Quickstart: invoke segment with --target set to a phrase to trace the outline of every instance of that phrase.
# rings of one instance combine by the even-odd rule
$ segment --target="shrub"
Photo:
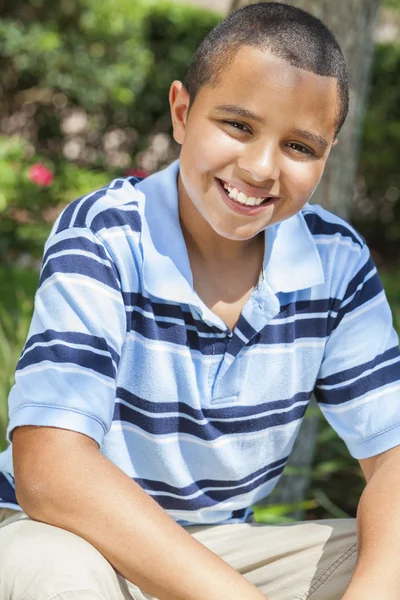
[[[38,280],[38,273],[34,271],[25,269],[15,269],[11,271],[3,268],[0,272],[0,288],[2,292],[0,306],[0,451],[6,447],[5,436],[6,426],[8,421],[7,398],[14,381],[15,368],[28,332],[33,306],[33,299]]]
[[[361,144],[358,183],[352,211],[352,220],[367,240],[370,246],[387,262],[399,261],[400,235],[400,172],[398,166],[400,150],[400,44],[377,45],[372,76],[370,100],[365,117]]]
[[[0,137],[0,265],[9,263],[25,254],[37,259],[41,256],[44,243],[51,226],[62,206],[71,200],[105,184],[112,178],[110,173],[98,172],[69,163],[52,163],[49,158],[31,153],[29,145],[24,139],[16,137],[8,138]]]
[[[220,17],[211,12],[190,7],[139,0],[132,2],[128,0],[64,0],[59,3],[43,0],[17,1],[9,5],[0,26],[0,67],[3,73],[0,110],[0,153],[0,264],[13,259],[22,253],[39,254],[51,222],[64,204],[134,167],[152,171],[171,161],[177,154],[170,134],[168,91],[171,80],[182,77],[191,56],[203,36],[216,24]]]

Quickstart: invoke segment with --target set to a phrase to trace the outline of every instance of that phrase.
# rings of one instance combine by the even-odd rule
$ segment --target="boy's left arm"
[[[359,462],[367,482],[359,502],[357,514],[358,548],[358,560],[353,576],[342,600],[398,600],[400,596],[400,445],[370,458],[360,459]]]

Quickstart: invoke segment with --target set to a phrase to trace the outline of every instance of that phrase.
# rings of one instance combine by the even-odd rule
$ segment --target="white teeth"
[[[248,197],[242,192],[241,192],[227,183],[223,183],[223,187],[227,192],[229,197],[244,205],[251,206],[260,205],[265,198]]]

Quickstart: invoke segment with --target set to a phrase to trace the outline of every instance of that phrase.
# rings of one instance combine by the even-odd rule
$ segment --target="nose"
[[[280,176],[279,147],[273,141],[265,142],[265,140],[259,140],[246,144],[246,145],[238,161],[238,166],[241,170],[246,171],[254,182],[261,183],[269,180],[278,181]]]

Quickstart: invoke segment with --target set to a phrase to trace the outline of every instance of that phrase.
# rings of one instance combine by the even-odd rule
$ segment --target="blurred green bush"
[[[21,256],[39,257],[42,253],[43,246],[52,224],[62,207],[71,200],[108,183],[111,175],[103,171],[96,171],[65,161],[51,161],[49,157],[32,154],[29,150],[28,143],[22,137],[10,137],[0,136],[0,264],[11,264]],[[46,186],[46,176],[52,181]],[[43,173],[34,173],[39,168]]]
[[[17,0],[8,4],[0,26],[0,68],[2,73],[0,113],[0,134],[9,139],[0,141],[0,261],[12,260],[18,253],[29,252],[39,256],[48,225],[62,205],[135,166],[151,172],[168,164],[177,155],[177,148],[172,139],[168,103],[170,81],[182,78],[192,55],[201,40],[220,19],[220,15],[193,7],[151,0],[102,0],[61,0],[58,4],[48,0]],[[353,222],[367,240],[381,262],[399,261],[400,223],[400,176],[397,163],[400,147],[400,44],[377,45],[373,71],[370,104],[365,119],[356,189],[351,209]],[[26,175],[29,166],[36,163],[46,165],[55,174],[53,183],[46,187],[35,185]]]
[[[101,0],[63,0],[57,4],[49,0],[17,1],[10,3],[0,24],[0,68],[2,75],[0,113],[0,237],[0,264],[14,260],[18,254],[27,253],[39,257],[49,226],[62,206],[73,199],[98,187],[134,165],[151,172],[175,159],[177,150],[170,134],[168,95],[170,83],[175,79],[181,79],[195,49],[206,34],[221,17],[211,12],[180,5],[170,5],[149,0]],[[48,168],[55,177],[50,185],[41,185],[29,179],[29,167],[36,163]]]
[[[398,44],[379,44],[376,48],[368,110],[365,117],[360,149],[360,158],[357,184],[352,206],[352,221],[368,241],[369,245],[388,263],[398,262],[400,255],[400,170],[398,166],[400,151],[400,39]]]
[[[7,403],[8,395],[14,381],[15,368],[28,332],[33,306],[33,298],[38,279],[38,274],[31,270],[18,270],[11,272],[7,269],[0,269],[0,288],[2,292],[0,307],[0,452],[6,447],[5,435],[8,418],[8,407]]]

